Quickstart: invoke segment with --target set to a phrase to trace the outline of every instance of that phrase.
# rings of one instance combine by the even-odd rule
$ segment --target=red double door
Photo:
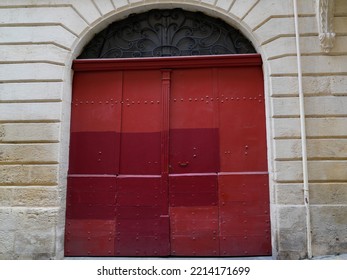
[[[76,61],[73,90],[69,175],[68,179],[65,245],[65,256],[226,256],[271,255],[267,158],[262,70],[260,57],[256,55],[239,56],[153,59],[142,60]]]

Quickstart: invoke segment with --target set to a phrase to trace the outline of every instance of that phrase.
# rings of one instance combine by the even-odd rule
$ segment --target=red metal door
[[[65,247],[65,255],[70,256],[111,256],[115,254],[114,243],[116,224],[115,217],[116,193],[116,175],[119,171],[119,155],[120,149],[121,108],[119,102],[122,98],[122,73],[118,71],[101,72],[97,71],[89,71],[87,72],[76,72],[74,77],[72,107],[72,115],[70,145],[69,174],[68,178]]]
[[[162,256],[169,255],[188,256],[217,256],[266,255],[270,253],[268,179],[266,153],[265,114],[260,56],[246,56],[171,58],[136,60],[92,61],[75,63],[74,91],[72,109],[70,163],[68,183],[65,254],[71,256],[82,255],[105,256]]]
[[[214,70],[209,68],[201,69],[178,69],[173,71],[170,104],[170,178],[169,182],[171,229],[171,246],[173,255],[210,256],[219,256],[218,201],[218,195],[217,174],[219,170],[218,125],[218,105],[213,80]]]
[[[162,178],[162,169],[161,152],[163,115],[162,108],[163,101],[162,94],[162,72],[158,70],[149,70],[145,71],[123,71],[123,95],[120,162],[120,169],[117,179],[116,218],[116,225],[115,254],[122,256],[161,256],[169,254],[169,221],[167,209],[167,184]]]
[[[219,129],[220,151],[220,172],[218,178],[219,194],[220,251],[221,255],[243,256],[250,255],[271,255],[269,207],[268,177],[265,114],[262,71],[260,66],[244,66],[235,68],[221,68],[217,70],[217,77],[216,81],[219,94]]]

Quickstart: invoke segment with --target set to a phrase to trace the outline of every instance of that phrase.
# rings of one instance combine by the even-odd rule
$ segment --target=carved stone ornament
[[[329,53],[331,49],[332,49],[334,45],[335,37],[333,22],[334,18],[334,0],[317,0],[317,13],[319,33],[319,37],[321,48],[322,48],[324,52]]]
[[[148,12],[140,14],[134,14],[123,20],[113,23],[94,37],[91,41],[84,49],[78,59],[109,58],[154,57],[175,56],[210,55],[250,53],[255,53],[255,50],[250,42],[236,29],[228,25],[219,19],[209,17],[202,13],[196,13],[185,11],[181,9],[173,9],[171,10],[152,10]]]

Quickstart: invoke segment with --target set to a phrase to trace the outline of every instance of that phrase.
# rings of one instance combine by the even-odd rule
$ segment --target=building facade
[[[154,9],[180,9],[191,12],[201,12],[212,18],[219,18],[228,25],[239,30],[251,42],[262,61],[263,85],[264,90],[270,220],[271,228],[271,254],[274,259],[301,259],[324,255],[347,254],[347,48],[347,3],[343,0],[282,0],[191,0],[187,1],[145,0],[19,0],[13,1],[1,0],[0,5],[0,82],[0,259],[63,259],[66,222],[67,181],[69,166],[71,112],[74,72],[72,68],[73,62],[92,38],[111,24],[126,19],[129,15],[145,13]]]

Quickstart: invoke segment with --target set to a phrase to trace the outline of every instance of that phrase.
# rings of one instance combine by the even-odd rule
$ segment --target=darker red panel
[[[218,195],[215,191],[215,193],[178,193],[170,194],[170,206],[172,207],[189,206],[214,206],[218,205]]]
[[[171,254],[175,256],[219,256],[219,237],[212,234],[204,234],[206,233],[198,234],[193,235],[175,235],[171,236]]]
[[[168,233],[169,229],[169,219],[160,217],[155,219],[149,219],[127,220],[117,220],[117,228],[116,233],[117,237],[123,237],[129,234],[136,234],[140,236],[155,236],[164,235]]]
[[[170,229],[172,235],[182,235],[201,234],[203,233],[218,236],[219,228],[218,207],[170,207]]]
[[[122,133],[121,138],[121,147],[120,170],[120,174],[128,174],[149,175],[153,175],[160,174],[161,170],[161,135],[158,131],[157,133]]]
[[[180,176],[169,176],[169,185],[170,205],[171,207],[186,206],[214,206],[218,205],[218,196],[217,175],[201,175],[203,176],[193,175],[187,176],[185,175]]]
[[[170,253],[170,249],[169,234],[167,233],[157,236],[140,236],[136,234],[128,234],[123,237],[117,237],[115,240],[115,255],[118,256],[168,256]]]
[[[116,214],[117,220],[122,220],[127,219],[125,220],[151,219],[155,219],[160,217],[161,213],[162,212],[160,207],[142,206],[137,207],[135,206],[117,206],[116,209]]]
[[[116,194],[116,177],[68,177],[67,196],[67,207],[66,216],[70,219],[113,219],[115,216]]]
[[[117,178],[117,205],[120,206],[159,206],[163,200],[167,200],[167,196],[164,196],[161,187],[161,176],[153,177],[137,177],[133,176],[125,177],[122,176]]]
[[[270,234],[249,235],[245,234],[244,235],[222,236],[220,238],[220,256],[261,256],[271,255],[271,241]]]
[[[69,174],[119,174],[119,156],[120,138],[118,133],[114,132],[71,132],[70,147]]]
[[[66,219],[65,238],[65,256],[112,256],[116,253],[114,251],[115,233],[115,220],[82,220]]]
[[[185,173],[200,173],[219,172],[219,150],[218,129],[211,128],[209,129],[170,129],[170,173],[180,174]]]

